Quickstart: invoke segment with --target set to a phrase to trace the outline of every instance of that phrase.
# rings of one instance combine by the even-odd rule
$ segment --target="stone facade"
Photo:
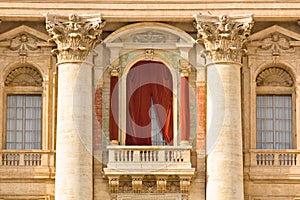
[[[71,200],[75,199],[100,200],[158,199],[175,200],[300,200],[300,165],[299,158],[300,140],[298,136],[300,112],[299,94],[300,38],[299,13],[300,3],[295,1],[275,1],[259,0],[255,2],[234,0],[230,1],[162,0],[158,2],[150,0],[87,1],[77,0],[43,0],[38,2],[14,0],[0,3],[0,84],[0,200]],[[163,63],[170,72],[172,81],[173,142],[168,146],[126,146],[127,107],[126,103],[127,77],[132,67],[138,61]],[[38,120],[28,113],[27,104],[10,106],[8,98],[16,97],[37,96],[41,98],[40,137],[36,140],[30,135],[29,120]],[[268,118],[266,113],[263,119],[259,118],[258,97],[282,97],[290,99],[290,105],[272,106],[278,114]],[[267,133],[260,139],[260,129],[273,130],[271,140]],[[112,134],[111,121],[114,115],[118,130]],[[26,143],[38,143],[40,148],[26,148]],[[283,138],[277,135],[283,128],[288,136]],[[271,119],[274,125],[259,126],[260,120],[267,124]],[[25,145],[25,147],[11,148],[8,143]],[[270,143],[275,146],[267,148],[261,147]],[[18,108],[24,111],[20,118]],[[288,112],[285,119],[280,113]],[[116,81],[118,87],[111,89]],[[12,115],[14,108],[18,114]],[[187,105],[188,111],[182,108]]]

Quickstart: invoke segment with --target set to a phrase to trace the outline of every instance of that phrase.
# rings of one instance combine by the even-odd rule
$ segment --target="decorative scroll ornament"
[[[110,71],[110,75],[114,77],[118,77],[120,72],[120,66],[119,65],[113,66],[115,65],[109,65],[108,68]]]
[[[102,21],[100,15],[92,16],[80,16],[75,14],[71,14],[68,19],[64,16],[55,15],[51,14],[47,14],[46,19],[46,28],[52,38],[50,41],[54,41],[57,45],[57,49],[54,49],[53,52],[58,58],[58,62],[69,62],[84,61],[90,52],[94,48],[96,44],[102,41],[100,37],[102,33],[103,29],[105,25],[105,21]]]
[[[24,66],[20,67],[18,67],[14,69],[10,72],[6,78],[5,83],[6,86],[42,86],[43,79],[39,71],[32,67]]]
[[[268,50],[272,49],[272,55],[275,56],[279,56],[280,54],[280,50],[286,50],[290,49],[290,43],[288,39],[281,35],[277,33],[273,34],[269,37],[262,40],[262,45],[259,47],[264,50]]]
[[[13,51],[19,51],[19,55],[22,56],[26,56],[28,50],[30,51],[34,51],[38,49],[37,41],[32,37],[26,34],[22,34],[18,36],[12,39],[11,38],[10,46],[9,48]]]
[[[293,79],[289,73],[283,69],[278,67],[271,67],[264,70],[258,75],[256,80],[257,86],[284,86],[289,87],[293,86]]]
[[[154,50],[152,49],[146,49],[145,52],[144,57],[145,55],[145,60],[153,60],[154,54]]]
[[[188,77],[190,73],[192,68],[188,61],[187,61],[183,59],[180,60],[180,65],[178,69],[179,69],[180,75],[183,77]]]
[[[253,19],[251,15],[239,16],[228,16],[224,15],[219,17],[215,16],[206,16],[199,14],[194,16],[196,20],[194,24],[198,32],[197,37],[197,43],[204,43],[207,52],[213,62],[236,62],[240,63],[240,59],[242,54],[246,52],[243,46],[247,40],[250,34],[251,29],[253,25]]]

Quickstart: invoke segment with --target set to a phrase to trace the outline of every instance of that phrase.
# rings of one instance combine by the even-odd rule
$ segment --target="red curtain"
[[[172,80],[172,76],[168,68],[162,62],[146,61],[140,61],[131,68],[127,76],[126,83],[126,101],[127,105],[126,120],[126,145],[152,145],[151,136],[151,119],[150,115],[151,105],[151,99],[155,105],[155,110],[157,117],[157,123],[162,133],[167,144],[171,144],[173,139],[173,96],[172,89],[173,85]]]
[[[118,97],[119,99],[118,90],[118,77],[116,76],[111,76],[110,87],[110,110],[109,121],[109,125],[110,141],[114,140],[118,141],[118,114],[119,108]]]

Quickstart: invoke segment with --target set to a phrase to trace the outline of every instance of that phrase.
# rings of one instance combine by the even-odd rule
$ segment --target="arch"
[[[178,37],[183,41],[188,44],[192,44],[196,43],[195,39],[192,38],[192,36],[176,27],[167,24],[155,22],[144,22],[140,23],[137,23],[128,25],[121,28],[117,30],[111,34],[103,41],[105,44],[114,42],[115,41],[119,38],[121,38],[126,35],[132,35],[136,33],[148,31],[158,30],[158,31],[170,33]]]
[[[279,67],[270,67],[265,69],[259,73],[256,79],[256,82],[257,86],[287,86],[289,87],[293,85],[293,81],[291,75],[285,70]]]
[[[130,59],[130,61],[126,63],[123,70],[119,80],[119,85],[120,85],[119,89],[120,93],[119,99],[120,105],[120,110],[122,114],[120,116],[120,130],[121,128],[120,137],[120,143],[125,146],[126,140],[126,107],[126,94],[126,81],[128,73],[134,64],[139,62],[140,61],[146,60],[145,55],[140,55]],[[154,53],[152,59],[149,61],[155,61],[163,63],[169,70],[171,74],[172,78],[173,86],[172,90],[173,96],[173,136],[174,134],[173,141],[173,145],[177,147],[177,137],[178,139],[177,132],[177,100],[177,83],[178,79],[177,78],[177,74],[172,64],[167,61],[162,57],[158,54]]]
[[[23,64],[13,68],[9,72],[6,76],[5,79],[5,86],[38,86],[38,87],[42,86],[43,80],[43,78],[39,70],[34,67],[35,66]]]
[[[254,75],[255,81],[256,81],[259,75],[264,71],[270,68],[277,68],[282,70],[286,72],[291,78],[291,80],[294,84],[296,79],[295,76],[296,72],[295,72],[294,68],[286,64],[282,63],[268,63],[263,65],[259,67],[258,67],[255,73],[255,77]],[[274,74],[274,71],[273,72]]]
[[[152,145],[151,138],[152,129],[150,125],[151,119],[149,115],[149,111],[152,106],[152,102],[161,106],[157,107],[156,105],[154,109],[156,114],[157,124],[167,144],[171,144],[173,141],[174,131],[173,122],[174,124],[173,115],[173,77],[168,67],[163,62],[142,60],[143,61],[136,62],[130,69],[126,77],[126,145]]]

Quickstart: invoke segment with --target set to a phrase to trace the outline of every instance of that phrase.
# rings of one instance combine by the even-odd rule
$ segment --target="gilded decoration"
[[[253,25],[253,19],[251,15],[239,16],[231,16],[223,15],[219,17],[215,16],[197,14],[194,19],[196,20],[194,24],[197,30],[197,43],[203,43],[206,49],[206,52],[209,56],[212,62],[236,62],[240,63],[240,58],[242,54],[246,52],[244,45],[247,41],[250,34],[251,29]]]
[[[105,25],[105,21],[102,20],[100,15],[90,16],[80,16],[76,14],[71,14],[66,20],[66,17],[52,14],[47,14],[46,19],[46,28],[52,38],[53,39],[49,39],[57,44],[57,48],[52,51],[58,58],[58,62],[73,62],[84,61],[92,49],[94,49],[95,45],[101,42],[101,36],[103,29]]]
[[[6,78],[5,83],[6,86],[42,86],[43,79],[39,71],[34,68],[26,66],[22,66],[14,69],[10,72]]]
[[[258,75],[256,80],[257,86],[282,86],[291,87],[293,84],[293,80],[291,76],[288,72],[283,69],[276,67],[271,67],[264,70]]]

